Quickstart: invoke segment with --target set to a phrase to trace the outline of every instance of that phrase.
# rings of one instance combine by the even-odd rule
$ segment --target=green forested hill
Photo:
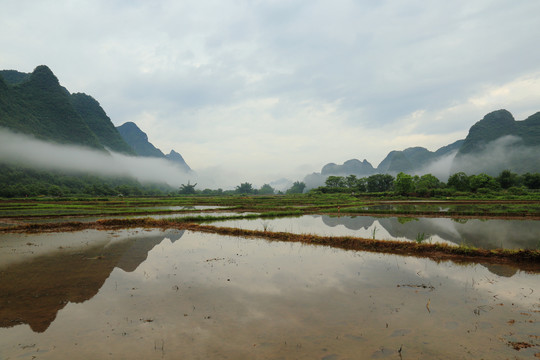
[[[462,171],[470,173],[484,172],[488,174],[496,174],[505,169],[520,173],[530,172],[535,173],[540,171],[540,159],[538,155],[540,151],[540,113],[535,114],[522,121],[516,121],[511,113],[503,109],[489,113],[471,127],[467,136],[462,146],[458,152],[452,164],[452,172]]]
[[[135,123],[131,122],[127,122],[122,125],[116,128],[124,140],[135,150],[136,154],[140,156],[164,158],[165,154],[148,141],[148,137]]]
[[[15,84],[20,83],[28,79],[30,75],[31,74],[24,73],[14,70],[0,70],[0,76],[4,79],[6,83],[11,84]]]
[[[79,145],[104,152],[108,149],[130,155],[137,155],[132,147],[126,143],[100,105],[94,98],[82,93],[71,94],[68,90],[61,86],[57,78],[48,67],[41,65],[29,74],[11,70],[0,70],[0,131],[4,128],[13,132],[31,135],[38,139],[62,144]],[[65,171],[34,169],[25,164],[0,163],[0,196],[71,195],[87,194],[98,195],[111,195],[120,194],[127,195],[156,194],[168,193],[174,189],[165,184],[155,185],[141,184],[135,179],[93,175],[91,171],[76,173]]]
[[[102,145],[114,151],[120,152],[131,155],[136,155],[135,151],[123,139],[99,103],[92,97],[83,93],[76,93],[71,95],[71,100],[76,110],[93,133],[95,134]]]
[[[530,146],[540,146],[540,112],[538,112],[530,116],[525,120],[518,122],[517,132],[516,134],[521,137],[525,145]]]
[[[117,128],[117,129],[121,136],[134,150],[138,156],[162,158],[166,159],[177,165],[186,172],[190,172],[192,171],[181,155],[173,150],[168,154],[166,155],[159,149],[154,146],[148,139],[147,134],[142,131],[134,122],[127,122]]]
[[[46,171],[42,170],[10,165],[0,164],[0,197],[20,197],[46,195],[53,196],[75,196],[84,195],[101,196],[122,195],[126,196],[153,195],[163,195],[175,191],[175,189],[165,184],[142,184],[135,179],[124,177],[106,177],[89,174],[78,174],[68,173],[61,171]]]
[[[528,146],[540,146],[540,112],[533,115],[522,121],[516,121],[511,113],[506,110],[502,109],[490,113],[471,127],[463,145],[458,152],[458,156],[481,151],[487,143],[508,135],[513,135],[519,137],[523,145]]]
[[[416,172],[447,155],[448,155],[457,150],[462,146],[464,140],[459,140],[451,144],[443,147],[442,147],[434,152],[432,152],[422,147],[413,147],[400,151],[395,150],[390,152],[377,168],[378,172],[383,173],[400,173],[398,172],[412,173]]]
[[[0,127],[4,127],[14,131],[32,135],[39,139],[48,140],[66,144],[75,144],[103,150],[104,148],[96,136],[75,109],[71,101],[69,92],[65,88],[61,87],[57,78],[48,67],[42,65],[37,67],[28,77],[21,82],[11,85],[3,81],[0,90]]]
[[[484,145],[503,136],[510,135],[516,135],[516,131],[517,127],[516,122],[512,114],[506,110],[498,110],[485,115],[483,119],[472,126],[463,144],[458,152],[458,157],[464,154],[473,153],[482,150]]]

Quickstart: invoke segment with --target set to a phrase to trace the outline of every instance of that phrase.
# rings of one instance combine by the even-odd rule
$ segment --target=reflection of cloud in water
[[[96,296],[84,303],[67,306],[52,326],[38,337],[19,327],[0,330],[0,349],[5,342],[36,344],[42,349],[67,357],[105,357],[109,354],[143,358],[226,358],[277,358],[294,356],[301,358],[347,357],[356,359],[359,347],[366,356],[381,354],[381,348],[392,349],[392,355],[404,343],[409,358],[421,358],[428,354],[452,354],[452,358],[461,357],[492,358],[494,353],[506,358],[516,355],[500,336],[511,330],[516,338],[525,338],[536,330],[535,324],[524,321],[509,325],[507,321],[534,307],[537,298],[526,297],[522,290],[538,284],[538,276],[518,272],[511,279],[490,274],[485,267],[477,265],[462,266],[449,262],[437,263],[428,259],[340,250],[327,247],[186,232],[181,241],[163,240],[149,252],[146,260],[130,273],[116,268]],[[20,354],[20,348],[6,354],[12,358]],[[525,348],[519,355],[530,355]],[[478,308],[482,311],[480,315],[473,315]],[[425,307],[430,301],[430,313]]]
[[[471,219],[465,222],[461,222],[448,218],[413,218],[409,221],[402,221],[406,218],[390,217],[376,217],[362,216],[352,217],[348,216],[338,217],[321,216],[323,223],[332,227],[342,225],[352,230],[368,229],[370,224],[377,220],[381,227],[387,231],[391,239],[405,238],[411,240],[415,240],[418,234],[435,237],[458,245],[465,244],[487,249],[500,248],[538,248],[540,244],[540,221],[532,220],[505,220],[491,219],[487,220]],[[384,239],[384,237],[377,236],[377,238]]]
[[[369,216],[364,216],[348,217],[350,216],[339,217],[322,215],[321,218],[323,223],[331,227],[336,227],[334,226],[342,225],[349,229],[354,230],[358,230],[362,229],[366,230],[372,226],[376,218]]]
[[[295,233],[300,234],[314,234],[324,236],[353,236],[367,238],[372,238],[374,232],[377,239],[415,241],[418,235],[424,234],[426,240],[459,245],[464,244],[489,249],[504,247],[509,249],[522,248],[536,249],[540,247],[540,240],[538,236],[540,232],[540,221],[534,220],[482,220],[474,219],[462,222],[447,218],[422,218],[351,216],[305,215],[307,216],[263,220],[252,220],[216,221],[211,225],[256,230],[264,230],[264,225],[270,231]]]
[[[165,235],[176,241],[183,235],[183,231],[170,231],[166,233],[159,231],[123,231],[112,233],[90,231],[71,233],[26,235],[8,243],[9,247],[3,246],[3,250],[18,254],[26,248],[39,249],[43,241],[59,237],[64,240],[62,249],[54,248],[45,242],[44,249],[33,254],[24,253],[20,254],[24,261],[11,260],[2,270],[2,280],[0,284],[0,327],[10,327],[21,324],[27,324],[36,332],[44,332],[56,317],[57,312],[70,302],[75,303],[85,302],[95,296],[116,266],[127,271],[133,271],[147,259],[148,252],[163,240]],[[77,237],[81,237],[87,241],[81,244]],[[71,242],[65,238],[72,238]]]

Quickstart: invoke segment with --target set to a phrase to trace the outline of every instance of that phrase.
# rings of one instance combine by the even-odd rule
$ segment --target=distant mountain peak
[[[508,123],[516,121],[515,120],[513,116],[508,110],[504,109],[500,109],[489,113],[484,116],[483,121],[488,122],[504,122]]]
[[[352,159],[345,161],[342,165],[338,165],[334,163],[327,164],[322,168],[321,173],[323,175],[348,174],[361,175],[370,175],[374,173],[374,169],[372,165],[366,160],[362,161],[362,162],[357,159]]]
[[[181,166],[181,167],[187,171],[191,171],[191,169],[187,164],[181,155],[182,154],[180,154],[173,150],[171,150],[170,153],[165,156],[168,160],[173,162]]]
[[[136,154],[140,156],[155,157],[166,157],[161,151],[148,141],[148,137],[135,123],[131,122],[127,122],[122,125],[116,128],[124,140],[135,150]]]
[[[140,156],[164,158],[178,165],[187,172],[192,171],[180,154],[173,150],[167,155],[166,155],[159,149],[149,142],[147,134],[142,131],[134,122],[127,122],[116,128],[124,140],[135,150],[136,154]]]
[[[34,69],[29,78],[28,83],[38,87],[43,90],[47,90],[53,87],[61,87],[58,79],[50,69],[50,68],[45,65],[40,65]]]
[[[464,154],[478,152],[488,143],[506,135],[517,135],[517,123],[511,113],[504,109],[491,112],[485,115],[482,120],[478,121],[470,128],[469,133],[466,138],[458,153],[458,157]]]

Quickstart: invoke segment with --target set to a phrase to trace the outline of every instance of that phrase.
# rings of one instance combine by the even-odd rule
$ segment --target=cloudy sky
[[[465,0],[403,1],[232,0],[162,1],[128,0],[55,1],[1,0],[0,68],[30,72],[41,63],[48,66],[70,92],[84,92],[97,99],[116,125],[132,120],[148,134],[150,141],[166,153],[173,149],[181,153],[192,168],[203,173],[219,173],[234,182],[247,181],[257,185],[284,177],[297,181],[329,162],[342,163],[351,158],[366,159],[376,167],[389,151],[422,145],[432,151],[466,136],[468,129],[490,111],[507,108],[519,121],[540,110],[540,1]]]

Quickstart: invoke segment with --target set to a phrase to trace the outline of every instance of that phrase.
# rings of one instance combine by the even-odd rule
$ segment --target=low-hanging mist
[[[169,160],[159,158],[127,156],[119,153],[102,151],[71,145],[63,145],[40,140],[24,135],[15,133],[2,129],[0,133],[0,163],[26,166],[40,169],[59,170],[80,173],[90,173],[105,176],[126,176],[134,178],[143,183],[164,183],[176,187],[188,182],[197,180],[195,174],[187,173]]]
[[[504,170],[509,170],[513,172],[521,174],[529,172],[533,173],[540,172],[540,146],[526,146],[520,137],[513,135],[507,135],[486,143],[478,150],[472,153],[462,154],[457,150],[451,152],[437,159],[418,169],[409,171],[409,175],[418,175],[431,174],[437,177],[440,181],[446,182],[451,175],[462,171],[468,175],[473,175],[484,173],[493,176],[497,176]],[[323,186],[328,176],[346,176],[351,174],[341,173],[330,173],[324,174],[318,173],[307,175],[304,179],[308,189]],[[387,173],[396,176],[399,171],[388,171]],[[371,174],[356,175],[359,177],[369,177]],[[386,172],[375,169],[375,173],[384,173]]]
[[[510,170],[517,173],[536,172],[540,172],[540,146],[526,146],[520,137],[512,135],[507,135],[485,144],[480,152],[464,154],[458,154],[451,164],[450,173],[455,173],[461,171],[470,174],[486,173],[493,176],[497,175],[504,170]]]

